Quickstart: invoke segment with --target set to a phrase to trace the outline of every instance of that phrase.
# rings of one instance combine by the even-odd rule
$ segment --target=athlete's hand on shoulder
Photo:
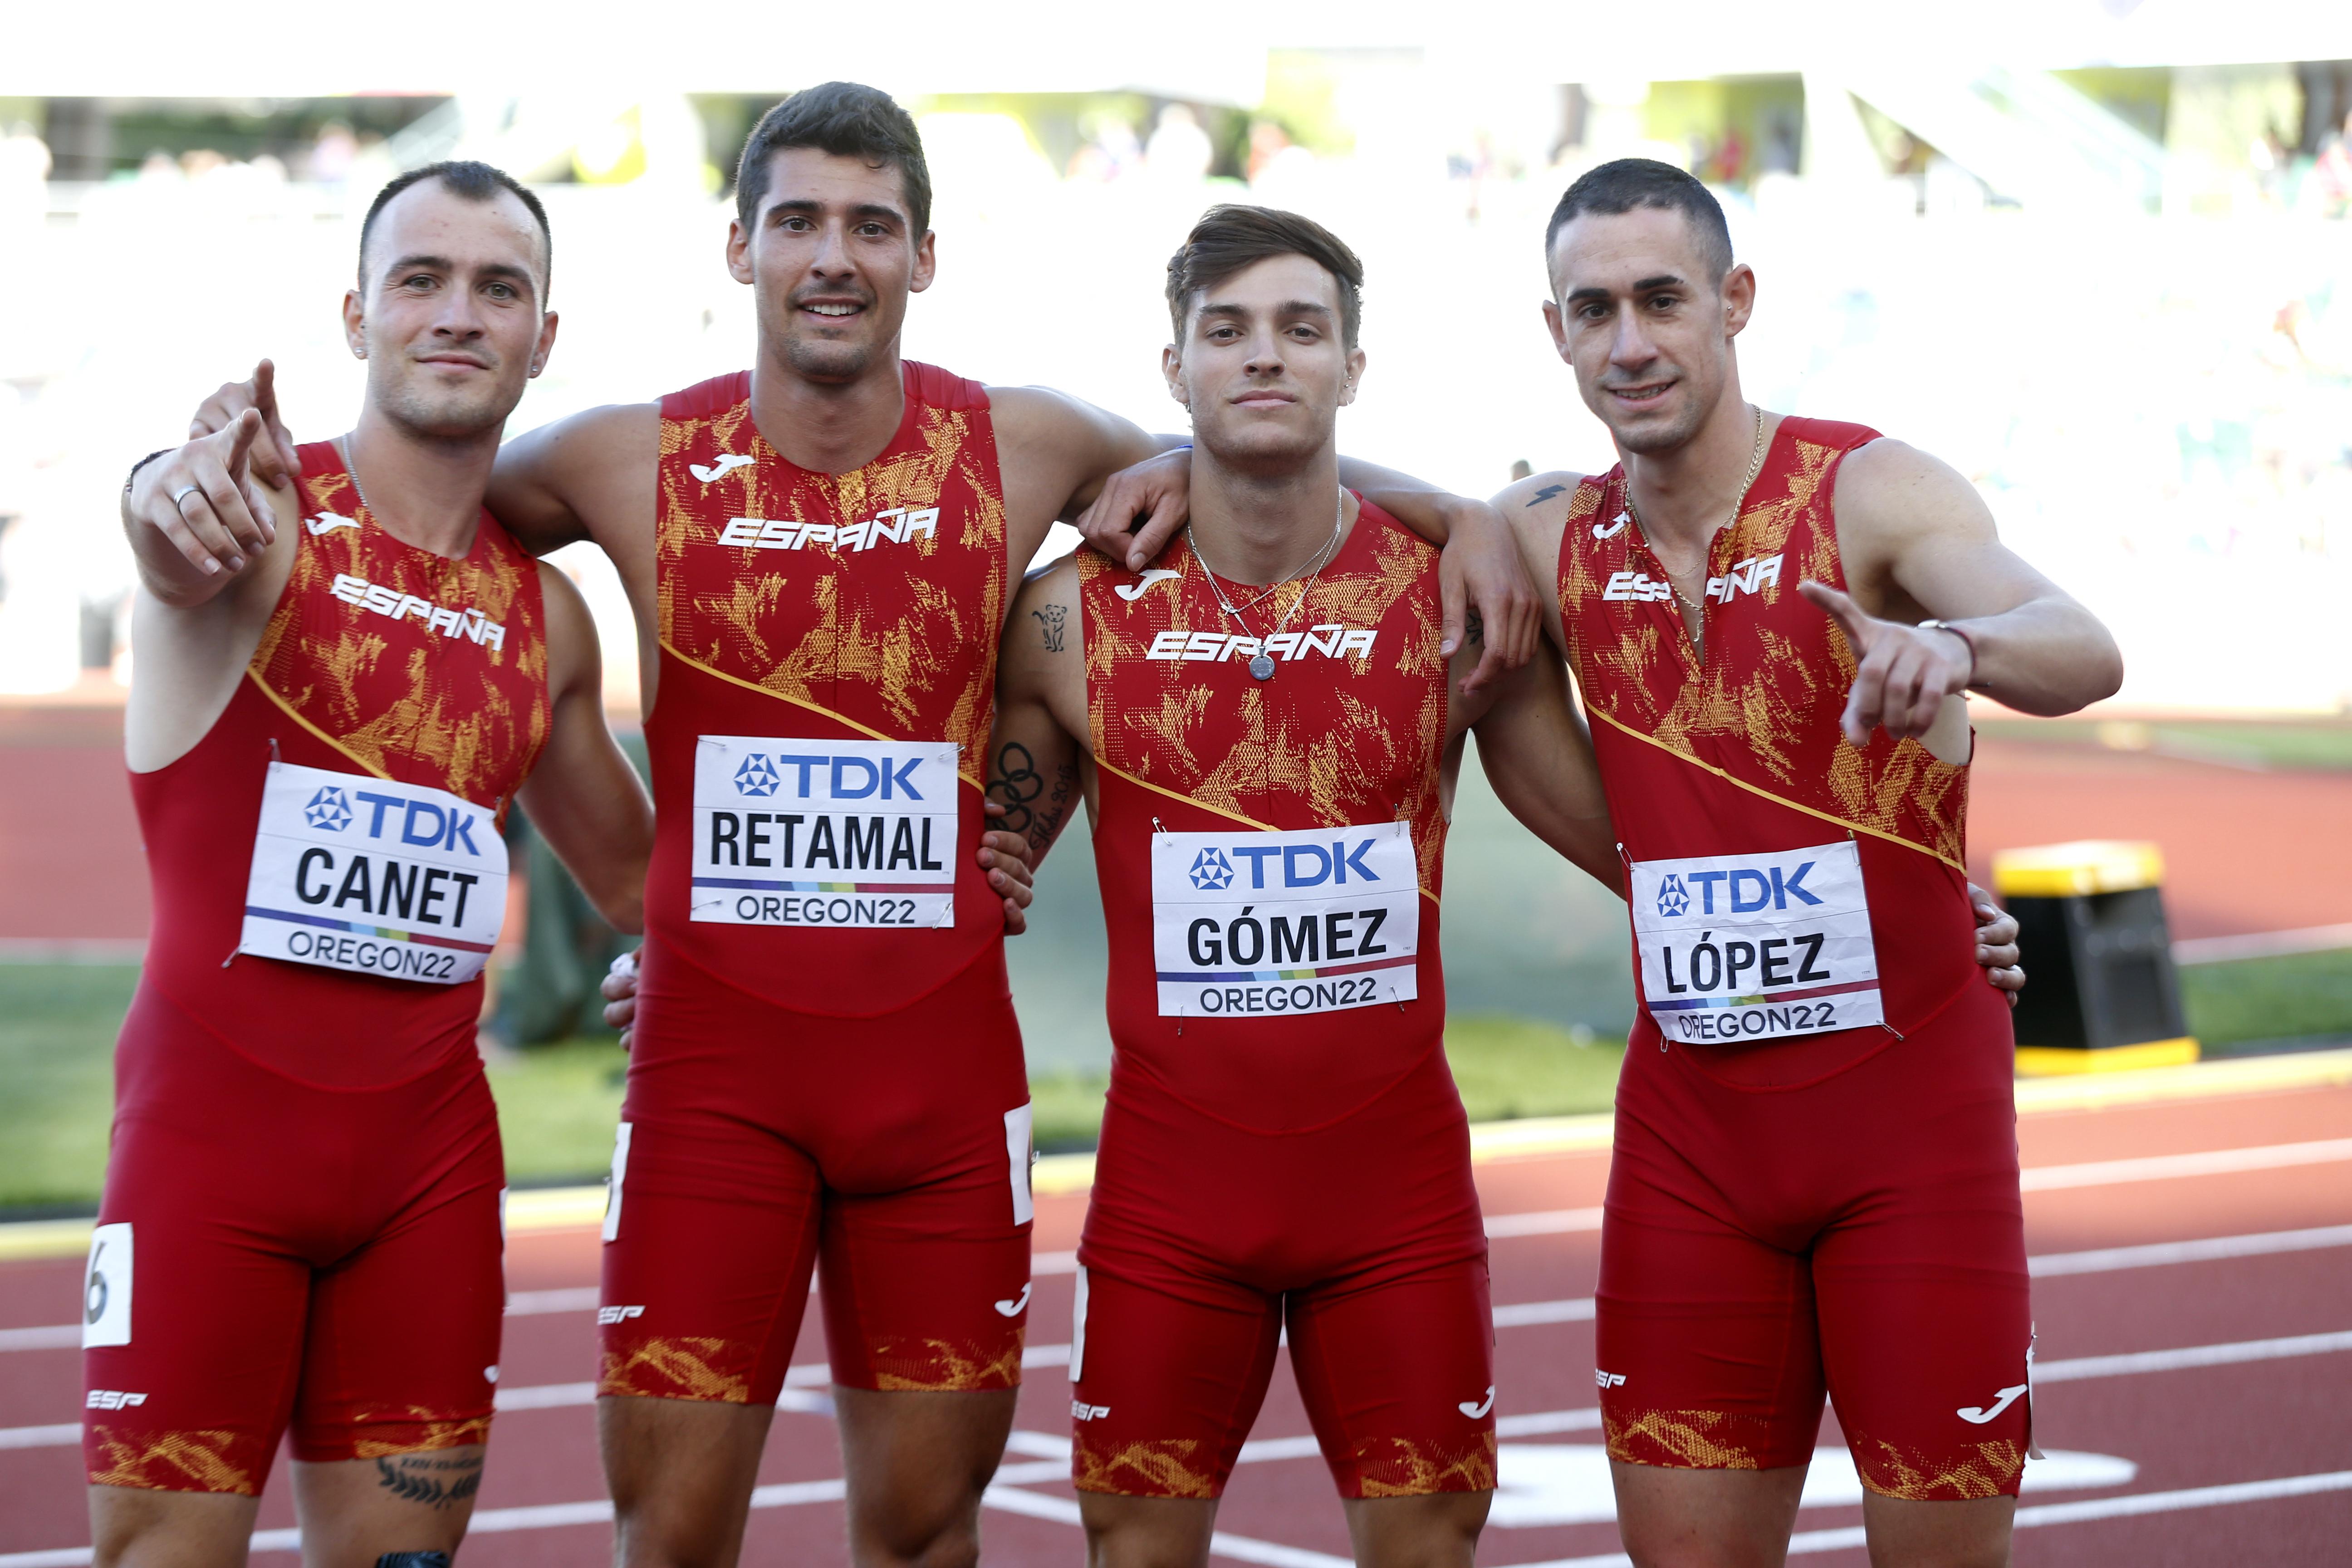
[[[299,461],[294,439],[281,417],[275,393],[273,362],[266,357],[257,363],[253,375],[247,381],[225,384],[200,405],[188,428],[192,440],[222,431],[249,408],[259,415],[270,438],[257,447],[253,455],[254,469],[264,484],[274,488],[290,484],[299,473]]]
[[[1440,563],[1443,655],[1450,658],[1465,639],[1482,643],[1475,669],[1462,679],[1462,693],[1474,696],[1507,671],[1527,665],[1543,635],[1544,604],[1529,582],[1515,533],[1498,510],[1487,502],[1463,500],[1455,508]]]
[[[248,410],[216,433],[194,439],[136,470],[123,509],[137,548],[139,530],[149,529],[167,541],[178,557],[207,579],[236,573],[258,555],[276,538],[276,519],[267,491],[256,481],[251,458],[264,427],[260,415]]]
[[[2012,1008],[2026,982],[2025,973],[2020,963],[2020,927],[2013,917],[1998,906],[1989,892],[1970,882],[1968,889],[1977,924],[1976,961],[1986,970],[1990,984],[2005,993]]]
[[[1882,726],[1896,739],[1923,737],[1937,718],[1944,698],[1965,691],[1974,675],[1975,658],[1970,645],[1958,632],[1912,626],[1867,615],[1846,594],[1810,579],[1798,584],[1800,593],[1839,624],[1853,649],[1859,668],[1840,722],[1844,735],[1857,748],[1867,745],[1873,730]]]
[[[978,863],[986,873],[992,889],[1003,899],[1007,935],[1024,934],[1026,928],[1025,912],[1034,897],[1030,840],[1024,835],[1009,829],[992,828],[983,833],[978,853]],[[1008,813],[1005,805],[992,801],[984,804],[984,812],[991,821],[1002,820]]]
[[[1074,522],[1087,545],[1131,571],[1140,571],[1160,554],[1174,533],[1188,519],[1192,448],[1179,447],[1110,475],[1099,495]]]
[[[620,1045],[625,1051],[629,1048],[638,982],[637,950],[631,950],[614,959],[599,987],[605,1003],[604,1016],[606,1025],[620,1030]]]

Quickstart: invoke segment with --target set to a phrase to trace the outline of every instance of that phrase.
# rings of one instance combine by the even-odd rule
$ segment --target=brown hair
[[[1548,225],[1545,241],[1548,264],[1557,235],[1567,223],[1587,212],[1620,216],[1640,207],[1681,212],[1691,226],[1703,260],[1718,287],[1734,263],[1733,250],[1726,217],[1718,201],[1705,184],[1688,173],[1658,161],[1627,157],[1601,164],[1580,176],[1563,194]]]
[[[736,198],[739,223],[749,232],[770,185],[772,155],[786,149],[813,148],[831,155],[858,158],[873,168],[898,167],[913,237],[919,240],[929,228],[932,189],[919,134],[911,116],[887,93],[862,84],[834,80],[793,93],[770,109],[748,136],[737,170]]]
[[[1205,213],[1168,263],[1166,293],[1176,339],[1181,343],[1187,315],[1196,296],[1263,260],[1285,255],[1302,255],[1326,268],[1339,285],[1343,343],[1351,350],[1357,347],[1364,268],[1355,253],[1331,232],[1312,220],[1292,213],[1255,205],[1220,205]]]

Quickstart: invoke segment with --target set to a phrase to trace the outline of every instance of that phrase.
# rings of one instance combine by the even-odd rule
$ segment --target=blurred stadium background
[[[72,1459],[74,1264],[106,1156],[112,1036],[135,978],[149,903],[120,752],[131,568],[114,499],[131,459],[179,437],[198,398],[270,354],[298,436],[344,429],[362,389],[336,317],[367,201],[391,174],[447,155],[487,158],[535,183],[552,214],[561,341],[513,429],[740,367],[752,343],[751,299],[720,266],[734,153],[755,116],[786,90],[839,76],[888,88],[920,118],[936,181],[940,280],[911,310],[907,352],[993,383],[1048,383],[1162,430],[1177,425],[1158,375],[1163,260],[1203,205],[1243,198],[1307,211],[1366,257],[1368,378],[1343,445],[1473,494],[1498,489],[1519,464],[1601,469],[1613,458],[1540,327],[1542,221],[1578,171],[1627,153],[1681,163],[1719,192],[1762,296],[1740,352],[1749,395],[1773,408],[1867,421],[1948,458],[1977,482],[2011,542],[2107,618],[2130,667],[2121,696],[2078,720],[2033,721],[1980,702],[1970,863],[1982,882],[1997,850],[2095,837],[2158,844],[2189,1030],[2220,1063],[2108,1089],[2022,1086],[2030,1234],[2039,1283],[2047,1379],[2098,1379],[2052,1401],[2076,1452],[2031,1487],[2140,1489],[2045,1509],[2031,1524],[2109,1519],[2104,1533],[2021,1535],[2021,1563],[2343,1563],[2345,1489],[2346,1401],[2338,1352],[2351,1226],[2352,723],[2352,11],[2271,0],[2003,0],[1962,9],[1700,0],[1661,14],[1595,6],[1213,5],[1156,12],[1072,4],[813,15],[680,3],[653,12],[529,1],[454,18],[263,4],[199,19],[148,4],[12,13],[0,67],[0,1448],[36,1449],[0,1467],[0,1568],[87,1563]],[[1530,1121],[1607,1110],[1632,1003],[1621,907],[1533,845],[1470,770],[1465,770],[1448,875],[1449,1054],[1480,1133],[1501,1328],[1567,1325],[1502,1340],[1507,1436],[1591,1430],[1574,1336],[1588,1331],[1596,1208],[1605,1169],[1606,1121]],[[513,1280],[502,1409],[584,1405],[596,1194],[619,1095],[623,1062],[588,998],[614,944],[520,823],[518,899],[485,1036],[517,1187]],[[1090,1147],[1108,1056],[1093,875],[1082,835],[1057,850],[1013,965],[1047,1147]],[[574,1411],[502,1447],[469,1559],[580,1562],[600,1514],[587,1426]],[[1610,1548],[1598,1449],[1506,1444],[1496,1560]],[[1066,1561],[1074,1513],[1052,1482],[1058,1381],[1044,1376],[991,1503],[992,1550],[1013,1561]],[[1252,1468],[1227,1506],[1228,1558],[1332,1564],[1346,1546],[1311,1464]],[[1069,1267],[1087,1163],[1042,1166],[1034,1365],[1065,1355]],[[780,1417],[758,1508],[838,1500],[829,1426]],[[627,611],[600,555],[563,552],[604,627],[615,729],[638,722]],[[751,1560],[830,1561],[839,1529],[755,1514]],[[1832,1487],[1808,1500],[1807,1552],[1854,1551],[1855,1499]],[[1304,1416],[1278,1388],[1255,1459],[1301,1458]],[[2163,1371],[2226,1364],[2187,1424]],[[784,1410],[823,1415],[813,1327]],[[291,1545],[282,1488],[262,1546]]]
[[[2086,837],[2155,837],[2170,856],[2174,934],[2192,943],[2352,922],[2352,642],[2341,629],[2352,569],[2352,31],[2336,7],[2193,5],[2074,0],[1889,23],[1874,8],[1695,5],[1668,27],[1574,6],[1532,17],[1513,8],[1209,7],[1203,23],[1038,5],[986,30],[919,7],[879,41],[811,42],[793,21],[687,5],[656,41],[617,31],[593,9],[522,5],[458,61],[429,33],[379,37],[364,19],[265,9],[215,34],[136,13],[120,29],[46,15],[0,71],[0,937],[13,958],[118,961],[59,987],[46,963],[0,980],[44,1004],[99,984],[89,1052],[35,1041],[22,1009],[0,1031],[36,1079],[73,1069],[72,1114],[40,1119],[70,1159],[0,1158],[0,1203],[88,1202],[103,1142],[104,1035],[145,923],[144,882],[118,757],[131,568],[113,500],[131,458],[178,437],[195,399],[269,353],[298,435],[343,429],[361,389],[335,314],[367,200],[390,174],[446,155],[483,157],[534,181],[552,212],[561,341],[514,429],[739,367],[752,340],[751,299],[720,267],[735,149],[760,110],[793,86],[845,74],[893,89],[921,119],[935,177],[941,279],[911,310],[908,352],[995,383],[1050,383],[1163,430],[1177,422],[1158,380],[1162,261],[1204,204],[1249,198],[1325,219],[1368,258],[1367,392],[1341,426],[1345,446],[1474,494],[1499,489],[1518,463],[1600,469],[1612,458],[1540,329],[1542,220],[1576,172],[1626,153],[1682,163],[1720,192],[1763,293],[1741,354],[1749,394],[1777,408],[1865,420],[1943,455],[1976,479],[2011,542],[2105,616],[2127,651],[2125,692],[2086,722],[2037,724],[1985,706],[1974,850]],[[1602,1106],[1631,1005],[1620,911],[1511,825],[1468,770],[1449,875],[1448,963],[1465,1077],[1486,1115]],[[1029,1043],[1057,1141],[1085,1142],[1107,1053],[1091,870],[1071,839],[1046,877],[1034,932],[1013,950]],[[585,994],[611,945],[542,851],[490,1033],[515,1048],[594,1032]],[[2210,1047],[2352,1031],[2352,984],[2326,952],[2251,986],[2239,970],[2191,969],[2192,1024]],[[616,1059],[606,1047],[530,1058],[583,1094],[577,1138],[514,1146],[521,1174],[577,1174],[600,1163]],[[582,546],[557,558],[586,588],[612,651],[631,647],[626,609],[604,559]],[[635,667],[607,659],[615,727],[635,725]],[[2242,873],[2254,861],[2326,868],[2256,888]]]

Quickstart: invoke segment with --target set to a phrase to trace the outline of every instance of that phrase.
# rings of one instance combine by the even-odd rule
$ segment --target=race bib
[[[505,912],[508,854],[491,812],[443,791],[273,761],[269,765],[253,853],[239,952],[438,984],[466,982],[478,976],[498,940]]]
[[[952,926],[958,818],[957,749],[953,744],[705,735],[696,750],[691,920],[755,925],[935,929]]]
[[[1633,862],[1632,906],[1646,1004],[1663,1032],[1674,1039],[1716,1043],[1758,1040],[1880,1024],[1883,1013],[1867,902],[1856,847],[1851,840],[1783,852]]]
[[[1155,833],[1152,841],[1153,933],[1159,1014],[1163,1016],[1254,1016],[1324,1012],[1417,997],[1418,866],[1408,823],[1285,832]]]

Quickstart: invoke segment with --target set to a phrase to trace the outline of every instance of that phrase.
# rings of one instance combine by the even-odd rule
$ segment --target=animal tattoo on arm
[[[1049,605],[1030,612],[1033,617],[1040,622],[1045,649],[1050,653],[1065,652],[1066,607],[1061,605]]]

